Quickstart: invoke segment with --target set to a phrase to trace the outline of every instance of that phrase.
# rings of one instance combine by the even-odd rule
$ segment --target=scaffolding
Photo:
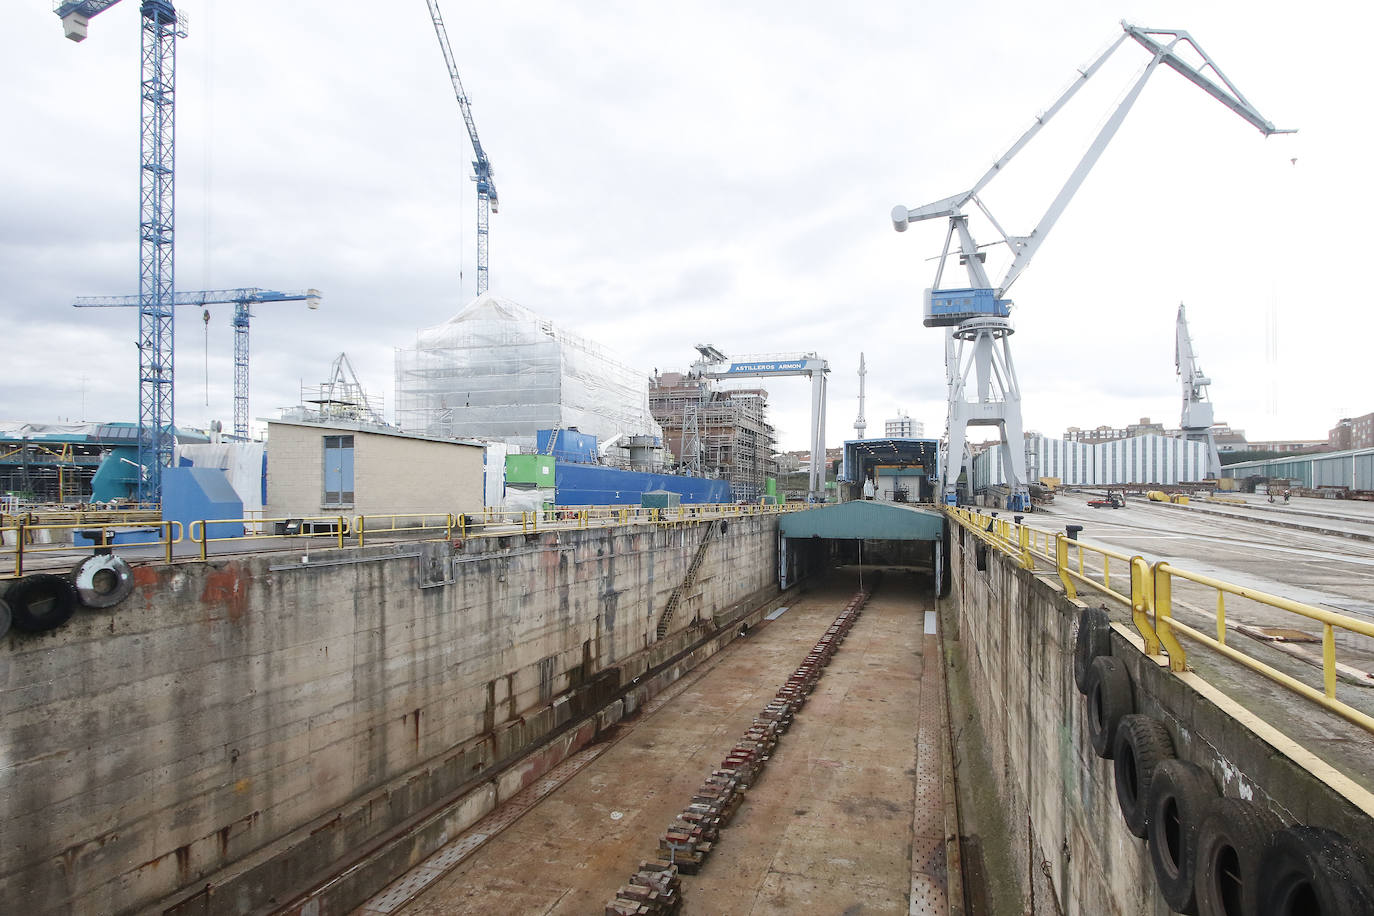
[[[730,482],[733,499],[754,501],[766,492],[767,479],[776,474],[774,429],[767,419],[767,391],[761,388],[721,390],[700,377],[673,372],[654,375],[649,391],[649,401],[654,417],[663,427],[665,445],[675,453],[680,469],[696,476],[724,478]]]
[[[617,436],[662,436],[648,406],[648,376],[618,361],[593,342],[556,328],[551,322],[513,301],[484,293],[444,324],[419,331],[415,347],[396,350],[396,388],[397,422],[403,431],[437,437],[498,439],[523,448],[532,448],[540,429],[575,428],[605,441]]]
[[[281,411],[283,419],[325,423],[343,421],[385,428],[382,398],[368,395],[359,381],[346,353],[341,352],[332,363],[330,378],[318,386],[302,386],[299,406]]]

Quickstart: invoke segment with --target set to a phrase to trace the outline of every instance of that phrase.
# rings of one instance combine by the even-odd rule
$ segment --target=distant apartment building
[[[914,420],[907,415],[905,411],[899,411],[896,418],[884,420],[884,433],[887,438],[924,438],[924,424],[920,421]]]
[[[1329,433],[1327,442],[1332,449],[1339,450],[1357,449],[1374,447],[1374,412],[1358,417],[1341,419]]]

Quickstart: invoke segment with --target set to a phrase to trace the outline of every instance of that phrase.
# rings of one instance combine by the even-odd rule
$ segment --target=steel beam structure
[[[162,468],[171,466],[174,449],[174,339],[173,305],[175,278],[174,252],[175,150],[175,58],[178,23],[174,5],[166,0],[144,0],[142,5],[141,106],[139,331],[139,425],[138,460],[147,475],[140,474],[138,494],[140,502],[161,503]]]
[[[170,305],[179,306],[189,305],[203,307],[208,305],[231,303],[235,306],[231,324],[234,330],[234,435],[243,439],[249,438],[249,336],[252,304],[268,302],[305,301],[309,309],[318,309],[322,296],[316,288],[286,292],[255,288],[224,289],[174,293]],[[142,306],[141,296],[79,297],[72,303],[76,308]]]

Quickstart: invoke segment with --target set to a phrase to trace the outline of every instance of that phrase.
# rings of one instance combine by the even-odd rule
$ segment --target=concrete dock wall
[[[1067,599],[1056,577],[1031,573],[997,550],[987,550],[985,569],[979,571],[973,535],[955,526],[952,539],[952,591],[942,609],[947,653],[960,694],[968,698],[968,708],[951,710],[957,757],[986,761],[986,770],[962,773],[961,805],[970,796],[991,802],[983,807],[1001,816],[1001,824],[981,823],[982,831],[1004,831],[1003,850],[1011,861],[986,880],[1019,885],[1020,912],[1096,916],[1156,916],[1170,912],[1157,887],[1146,844],[1127,831],[1116,799],[1112,762],[1097,757],[1089,741],[1086,704],[1073,681],[1073,649],[1082,602]],[[1125,663],[1134,688],[1135,711],[1157,718],[1169,729],[1178,758],[1196,763],[1210,774],[1222,795],[1245,797],[1268,808],[1284,821],[1331,828],[1363,846],[1374,862],[1374,835],[1369,815],[1183,679],[1170,674],[1118,629],[1112,633],[1112,655]],[[1111,611],[1114,622],[1128,619],[1123,608]]]
[[[331,873],[333,865],[458,796],[481,808],[484,782],[494,796],[534,776],[509,774],[509,766],[617,696],[633,680],[698,645],[733,613],[752,608],[776,593],[776,517],[736,519],[703,550],[704,562],[663,640],[654,638],[659,615],[696,553],[706,525],[571,531],[475,540],[459,546],[437,542],[238,557],[210,563],[137,566],[134,595],[111,611],[82,611],[67,625],[43,635],[12,633],[2,642],[0,800],[6,842],[0,846],[0,900],[25,913],[129,912],[152,906],[186,912],[252,912],[284,903]],[[563,743],[590,740],[584,729],[573,729]]]

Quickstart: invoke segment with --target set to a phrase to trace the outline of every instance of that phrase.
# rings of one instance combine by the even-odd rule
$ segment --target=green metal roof
[[[863,539],[882,540],[940,540],[945,522],[944,516],[936,510],[900,504],[863,500],[856,500],[787,514],[782,517],[780,527],[784,537],[793,538]]]

